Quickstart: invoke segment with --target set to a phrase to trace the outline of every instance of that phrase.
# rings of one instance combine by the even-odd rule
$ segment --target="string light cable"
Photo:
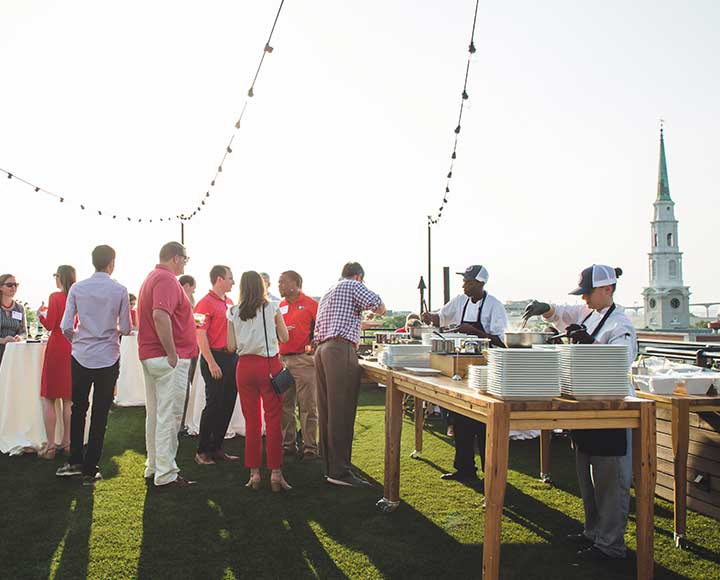
[[[476,49],[474,41],[479,3],[479,0],[476,0],[470,39],[462,92],[461,93],[460,103],[457,123],[454,132],[454,140],[450,163],[449,170],[446,176],[445,188],[440,206],[435,214],[428,215],[428,226],[437,224],[443,216],[443,211],[447,205],[450,192],[450,186],[453,175],[454,166],[457,158],[458,143],[461,130],[463,114],[469,95],[467,90],[468,86],[470,68]]]
[[[84,202],[80,203],[36,184],[36,182],[23,178],[8,170],[0,167],[0,173],[5,174],[7,180],[15,180],[34,190],[35,193],[40,193],[56,199],[60,202],[77,207],[82,211],[92,213],[115,220],[119,219],[124,221],[140,223],[168,222],[177,221],[189,221],[196,217],[207,205],[229,155],[233,152],[232,145],[241,127],[248,104],[255,94],[255,88],[267,54],[271,54],[274,49],[271,43],[285,0],[281,0],[269,34],[263,48],[259,62],[239,115],[234,125],[233,131],[224,149],[217,167],[208,187],[192,209],[166,216],[160,216],[144,217],[121,215],[121,212],[105,210]]]

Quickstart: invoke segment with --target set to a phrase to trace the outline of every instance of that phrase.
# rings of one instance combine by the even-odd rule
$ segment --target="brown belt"
[[[327,342],[336,341],[341,341],[347,343],[351,345],[356,349],[358,345],[354,342],[348,339],[341,337],[333,337],[324,340],[319,344],[323,344]]]

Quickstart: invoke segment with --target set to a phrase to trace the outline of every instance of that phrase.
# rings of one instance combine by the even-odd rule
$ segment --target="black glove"
[[[533,301],[528,304],[523,313],[522,319],[526,322],[530,317],[541,315],[548,312],[552,308],[549,304],[533,300]]]
[[[595,339],[587,332],[587,329],[584,325],[572,324],[566,327],[565,331],[571,343],[576,344],[591,344],[595,343]]]

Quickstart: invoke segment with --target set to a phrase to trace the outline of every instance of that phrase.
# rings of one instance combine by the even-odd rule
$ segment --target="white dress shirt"
[[[495,297],[487,293],[485,297],[475,303],[465,294],[458,295],[445,305],[438,313],[440,321],[440,326],[447,326],[464,322],[471,323],[477,322],[479,309],[484,300],[480,321],[486,333],[497,336],[503,339],[508,323],[507,315],[503,304]],[[464,319],[460,319],[466,304]]]

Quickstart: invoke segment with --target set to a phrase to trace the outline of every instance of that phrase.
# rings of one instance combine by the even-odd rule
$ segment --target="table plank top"
[[[656,402],[671,404],[673,400],[677,400],[688,401],[690,406],[720,406],[720,396],[710,396],[704,395],[700,396],[694,395],[668,394],[670,395],[649,393],[642,391],[637,391],[637,396],[642,399],[652,400]]]
[[[489,394],[480,392],[468,386],[467,379],[456,381],[444,376],[420,376],[386,368],[376,362],[360,360],[361,367],[375,373],[384,372],[388,377],[391,373],[396,383],[414,385],[423,388],[435,389],[447,396],[454,397],[468,403],[481,406],[488,406],[492,404],[503,403],[509,406],[511,411],[582,411],[605,410],[636,410],[648,402],[635,397],[613,400],[578,400],[560,397],[547,401],[504,400]]]

